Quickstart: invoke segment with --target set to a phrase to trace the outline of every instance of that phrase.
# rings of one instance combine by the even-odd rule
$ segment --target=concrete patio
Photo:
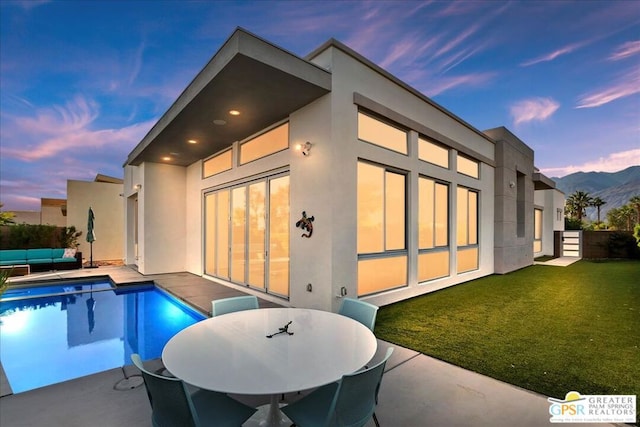
[[[387,427],[458,426],[516,426],[533,427],[550,425],[549,404],[546,397],[449,364],[408,349],[395,346],[396,350],[388,364],[380,393],[380,401],[376,411],[380,424]],[[151,427],[151,408],[143,385],[131,389],[115,386],[136,373],[134,366],[127,366],[18,394],[12,394],[3,372],[1,376],[0,427],[30,426],[101,427],[133,426]],[[71,278],[107,275],[117,284],[151,281],[204,312],[210,312],[210,303],[212,299],[241,295],[239,290],[221,285],[189,273],[143,276],[129,267],[100,267],[102,268],[36,275],[16,281]],[[257,406],[268,403],[268,396],[233,396],[247,403]],[[391,343],[379,341],[378,358]],[[260,307],[272,307],[278,304],[261,299]],[[299,395],[285,395],[285,402],[297,399]],[[366,427],[375,425],[371,420]],[[592,424],[600,427],[606,424]]]

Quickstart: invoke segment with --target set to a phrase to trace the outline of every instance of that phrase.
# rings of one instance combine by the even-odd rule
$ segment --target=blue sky
[[[98,173],[122,178],[125,158],[238,26],[303,57],[330,38],[338,39],[482,131],[504,125],[535,150],[535,163],[549,178],[579,171],[617,171],[640,163],[640,2],[624,1],[388,1],[236,1],[94,1],[0,0],[0,198],[5,210],[39,210],[41,197],[66,198],[66,179],[93,180]]]

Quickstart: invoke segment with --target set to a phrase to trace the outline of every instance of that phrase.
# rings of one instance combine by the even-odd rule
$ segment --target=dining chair
[[[389,347],[384,358],[377,364],[367,369],[361,370],[351,374],[344,375],[340,381],[326,385],[317,389],[301,399],[282,408],[282,412],[298,427],[326,427],[330,426],[349,427],[363,427],[372,417],[377,427],[379,427],[379,423],[374,411],[378,401],[378,395],[386,363],[393,352],[393,347]]]
[[[374,330],[378,307],[372,304],[352,298],[344,298],[338,313],[351,318],[361,323],[369,328],[373,332]]]
[[[157,427],[198,427],[208,425],[213,425],[223,427],[239,427],[255,413],[256,409],[243,404],[231,398],[225,394],[206,390],[198,390],[192,393],[180,379],[158,375],[146,370],[141,359],[138,354],[132,354],[131,358],[134,364],[141,372],[152,409],[152,426]]]
[[[257,296],[249,295],[247,296],[234,297],[216,300],[212,300],[212,317],[221,315],[233,312],[254,309],[258,309],[258,301]]]

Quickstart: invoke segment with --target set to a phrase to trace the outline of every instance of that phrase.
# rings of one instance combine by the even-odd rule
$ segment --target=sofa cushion
[[[27,264],[26,259],[16,259],[12,260],[0,260],[0,265],[3,266],[19,265],[23,265]]]
[[[52,259],[50,258],[28,258],[27,260],[27,264],[48,264],[52,263]]]
[[[26,259],[26,249],[16,249],[14,250],[0,250],[0,260],[3,264],[1,265],[11,265],[15,261],[21,261],[22,265]],[[4,264],[5,261],[10,263],[8,264]]]
[[[62,258],[65,250],[64,248],[53,248],[52,251],[52,258]]]
[[[32,259],[33,260],[41,260],[48,259],[48,262],[51,262],[52,258],[52,248],[41,248],[39,249],[27,249],[26,251],[27,255],[26,258],[30,263]]]

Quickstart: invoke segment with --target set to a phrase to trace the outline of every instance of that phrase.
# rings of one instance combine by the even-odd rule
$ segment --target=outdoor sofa
[[[82,267],[82,253],[74,249],[54,248],[40,248],[38,249],[20,249],[0,250],[0,266],[7,267],[21,265],[29,265],[32,272],[55,270],[61,270],[78,269]]]

